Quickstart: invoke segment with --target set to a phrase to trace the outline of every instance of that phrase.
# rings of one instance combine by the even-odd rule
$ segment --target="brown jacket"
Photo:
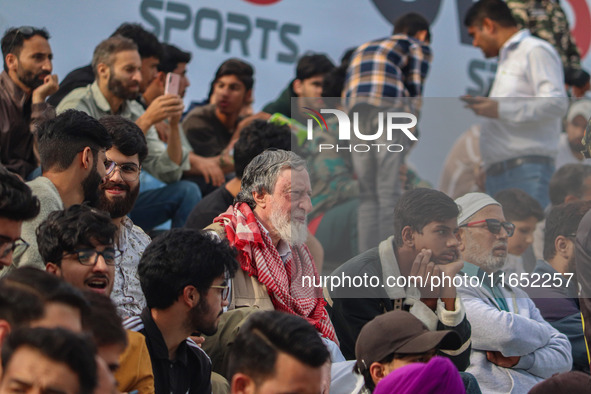
[[[36,127],[45,120],[55,117],[55,109],[46,103],[32,104],[30,96],[14,83],[5,70],[0,75],[0,162],[9,170],[18,174],[25,179],[39,164],[34,150]]]

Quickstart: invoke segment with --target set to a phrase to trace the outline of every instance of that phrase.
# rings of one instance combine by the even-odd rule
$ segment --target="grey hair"
[[[306,169],[306,161],[296,154],[290,151],[275,149],[269,149],[256,156],[246,167],[241,182],[241,190],[234,201],[247,203],[252,210],[256,207],[256,203],[253,197],[253,192],[262,193],[264,192],[272,194],[281,171],[285,169],[296,169],[294,170]]]
[[[134,41],[121,35],[117,35],[104,40],[98,44],[93,53],[92,67],[96,79],[98,75],[97,67],[101,63],[105,64],[111,67],[112,65],[112,57],[119,52],[126,51],[138,51],[138,48]]]

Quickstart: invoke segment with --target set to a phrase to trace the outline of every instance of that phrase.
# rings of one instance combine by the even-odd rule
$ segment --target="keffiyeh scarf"
[[[224,226],[227,238],[230,244],[238,250],[238,260],[242,269],[251,276],[255,276],[261,284],[265,285],[276,310],[293,314],[304,318],[313,325],[325,337],[335,342],[337,341],[335,331],[326,311],[321,288],[303,286],[303,277],[315,278],[318,284],[318,275],[309,250],[306,245],[296,246],[290,246],[291,252],[284,263],[266,230],[264,230],[251,209],[246,203],[237,203],[215,219],[213,223],[218,222]]]

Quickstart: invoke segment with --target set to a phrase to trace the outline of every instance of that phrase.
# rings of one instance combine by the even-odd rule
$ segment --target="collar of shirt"
[[[394,242],[394,236],[390,236],[389,238],[381,242],[378,249],[380,263],[382,270],[382,279],[387,294],[390,299],[411,298],[420,299],[420,293],[419,289],[411,285],[413,283],[409,280],[406,287],[398,287],[396,284],[396,280],[392,281],[388,280],[389,277],[393,278],[397,278],[401,276],[399,265],[396,258]]]
[[[182,341],[177,348],[175,360],[169,360],[169,352],[160,330],[153,319],[149,308],[145,308],[141,315],[141,318],[144,324],[145,333],[151,344],[154,358],[175,362],[178,361],[187,366],[188,359],[187,357],[186,340]]]
[[[465,262],[462,272],[469,276],[477,276],[480,280],[480,286],[490,292],[489,298],[496,306],[500,310],[510,312],[506,298],[502,291],[503,288],[510,289],[503,281],[504,275],[502,270],[498,270],[491,274],[488,274],[479,267],[471,263]],[[514,294],[512,294],[513,298],[514,311],[518,311]],[[492,287],[491,284],[491,276],[492,275]]]
[[[509,38],[503,45],[500,50],[499,55],[499,63],[507,56],[509,52],[517,48],[522,40],[531,35],[528,29],[522,29]]]
[[[98,108],[102,111],[106,113],[113,114],[109,103],[106,98],[101,91],[96,80],[95,80],[91,86],[91,91],[95,102]],[[125,100],[122,104],[120,110],[115,115],[120,115],[127,119],[132,119],[132,114],[130,109],[129,100]]]
[[[153,352],[154,358],[163,359],[169,360],[168,349],[160,331],[158,327],[152,317],[151,312],[149,308],[145,308],[141,315],[141,318],[144,324],[144,328],[146,336],[149,340],[151,344]]]
[[[281,258],[284,263],[291,253],[292,253],[290,245],[286,242],[283,240],[281,238],[276,248]],[[269,232],[261,222],[257,219],[257,221],[259,224],[260,228],[264,231],[266,235],[270,237],[270,233]]]
[[[173,362],[179,362],[185,366],[189,365],[188,364],[188,353],[187,355],[188,350],[188,346],[186,343],[187,340],[184,340],[177,348],[175,361],[174,359]]]
[[[426,43],[414,37],[409,36],[406,34],[402,33],[398,33],[389,37],[388,40],[395,41],[406,40],[417,45],[418,45],[423,48],[426,52],[426,54],[430,54],[430,46]]]
[[[126,251],[127,245],[127,241],[129,232],[133,229],[134,224],[132,220],[128,217],[124,216],[120,222],[120,226],[118,230],[118,248],[122,253]]]
[[[3,71],[0,75],[0,84],[7,92],[9,96],[18,109],[22,110],[30,96],[25,92],[14,82],[6,71]]]
[[[462,272],[463,272],[469,276],[475,276],[481,278],[485,275],[484,271],[480,269],[480,267],[468,262],[464,262],[464,266],[462,270]]]
[[[553,286],[564,290],[569,298],[578,298],[577,291],[577,286],[574,279],[569,281],[561,275],[562,281],[560,286]],[[534,271],[540,274],[549,273],[554,279],[555,275],[559,273],[551,264],[542,259],[537,261],[536,266]],[[566,283],[570,282],[567,287]]]
[[[503,277],[501,274],[504,272],[502,270],[498,270],[491,274],[486,272],[476,265],[468,262],[464,262],[464,266],[462,272],[469,276],[475,276],[481,279],[486,278],[484,277],[490,278],[492,274],[493,281],[492,283],[496,286],[501,284]],[[490,283],[490,279],[487,279],[486,284]]]

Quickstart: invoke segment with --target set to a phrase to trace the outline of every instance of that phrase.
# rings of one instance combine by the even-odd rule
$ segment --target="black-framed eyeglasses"
[[[227,285],[212,285],[211,288],[220,289],[222,289],[221,296],[222,296],[222,300],[227,300],[230,292],[230,287]]]
[[[459,227],[483,227],[477,225],[484,223],[489,231],[493,234],[497,235],[501,233],[501,228],[504,228],[507,233],[507,236],[510,237],[514,234],[515,226],[513,223],[507,222],[502,222],[497,219],[486,219],[482,220],[476,221],[460,225]]]
[[[8,47],[8,52],[6,53],[12,53],[16,39],[20,33],[25,39],[31,38],[35,30],[35,28],[31,26],[21,26],[15,30],[15,33],[9,46]]]
[[[117,258],[121,257],[121,251],[111,248],[107,248],[102,251],[98,251],[94,249],[81,249],[75,250],[71,253],[67,253],[64,255],[77,255],[78,260],[82,265],[89,266],[94,266],[98,261],[98,257],[102,256],[104,260],[106,265],[114,266]]]
[[[13,240],[5,236],[0,235],[0,258],[4,258],[12,252],[14,254],[21,254],[25,252],[29,246],[29,244],[21,238]]]
[[[120,172],[121,178],[125,181],[132,182],[137,180],[140,174],[141,170],[139,166],[134,163],[127,163],[119,164],[111,160],[106,160],[105,163],[105,168],[109,167],[110,168],[112,167],[111,171],[107,174],[109,175],[114,172],[118,167]]]

